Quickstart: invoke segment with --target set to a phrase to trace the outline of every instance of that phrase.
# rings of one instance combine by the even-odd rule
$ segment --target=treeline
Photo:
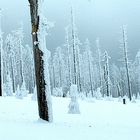
[[[34,93],[35,86],[34,67],[33,52],[32,47],[23,44],[23,37],[24,37],[23,33],[23,29],[21,26],[20,28],[8,34],[3,42],[3,46],[1,49],[1,68],[2,72],[1,78],[2,84],[3,96],[11,96],[14,94],[19,98],[21,98],[29,93]]]
[[[126,27],[122,25],[121,32],[121,38],[119,48],[120,46],[120,52],[122,52],[122,55],[120,55],[121,60],[119,66],[111,63],[111,58],[106,50],[104,53],[100,49],[100,41],[98,38],[96,41],[96,46],[93,46],[87,38],[84,43],[81,43],[78,37],[76,28],[72,26],[67,26],[66,31],[65,44],[61,47],[57,47],[51,58],[50,66],[50,70],[51,84],[52,94],[56,96],[69,96],[69,90],[71,85],[75,83],[75,75],[76,77],[76,84],[78,88],[79,96],[84,97],[94,97],[98,98],[105,97],[122,97],[127,96],[131,100],[139,97],[140,85],[140,72],[139,74],[140,66],[140,50],[136,55],[135,60],[132,62],[129,61],[128,55],[127,40],[127,36]],[[72,50],[74,45],[74,51]],[[95,49],[91,49],[91,47],[94,48]],[[118,43],[119,45],[119,40]]]
[[[65,28],[65,44],[61,47],[57,47],[54,53],[53,51],[49,60],[49,67],[50,77],[51,91],[52,95],[57,96],[65,97],[71,95],[69,93],[71,85],[77,85],[78,93],[79,97],[85,98],[86,97],[93,97],[97,98],[108,97],[122,97],[127,96],[131,101],[133,97],[134,98],[139,98],[140,86],[140,51],[138,51],[136,55],[135,60],[130,62],[128,56],[127,39],[127,35],[126,28],[122,25],[121,32],[121,38],[119,47],[121,47],[120,52],[122,52],[120,64],[119,66],[111,63],[111,58],[108,51],[102,52],[99,39],[95,39],[95,46],[93,46],[87,38],[82,44],[78,37],[78,33],[75,24],[72,11],[71,12],[71,21],[70,25]],[[1,48],[1,68],[3,75],[1,75],[1,80],[3,87],[3,95],[10,96],[14,94],[18,97],[22,97],[27,95],[29,93],[35,93],[35,83],[34,68],[33,49],[28,45],[23,44],[24,35],[22,27],[12,32],[4,39],[0,29],[0,44],[3,44]]]

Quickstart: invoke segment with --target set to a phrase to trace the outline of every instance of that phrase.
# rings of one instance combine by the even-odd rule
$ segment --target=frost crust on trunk
[[[50,56],[50,51],[47,50],[46,46],[46,42],[47,30],[46,32],[47,26],[47,21],[45,17],[43,16],[42,11],[43,0],[39,0],[39,13],[40,21],[38,33],[39,49],[43,52],[42,61],[43,59],[44,74],[45,86],[45,90],[48,109],[49,121],[50,122],[54,121],[53,120],[52,111],[52,102],[51,95],[50,82],[49,67],[49,61],[48,63]]]

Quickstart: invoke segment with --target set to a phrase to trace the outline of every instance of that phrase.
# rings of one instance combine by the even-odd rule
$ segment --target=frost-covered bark
[[[55,64],[53,60],[52,61],[52,70],[51,68],[52,72],[52,81],[53,85],[52,83],[52,88],[56,88],[56,80],[55,76],[56,78],[55,74],[56,76],[55,71]]]
[[[109,63],[109,57],[107,51],[105,51],[104,57],[105,61],[104,70],[104,77],[106,89],[106,93],[107,97],[111,96],[111,92],[110,87],[111,85],[110,80],[110,76]]]
[[[121,44],[123,49],[123,55],[124,61],[126,72],[127,81],[128,89],[128,95],[131,102],[132,99],[131,86],[130,81],[129,66],[128,62],[129,64],[128,57],[127,43],[127,39],[126,28],[125,26],[122,26],[122,40]]]
[[[23,67],[23,78],[24,76],[23,83],[25,80],[25,86],[27,90],[28,90],[30,94],[33,93],[34,93],[35,83],[35,79],[34,68],[33,53],[32,47],[28,45],[25,45],[22,49],[23,53],[22,51],[22,55],[23,61],[22,59]]]
[[[85,44],[85,50],[83,55],[84,59],[84,67],[85,67],[83,72],[85,73],[84,76],[85,76],[84,80],[85,78],[85,83],[89,84],[89,92],[91,92],[91,96],[93,97],[94,96],[93,93],[94,95],[93,90],[93,64],[92,66],[93,59],[90,47],[90,43],[88,39],[86,39]]]
[[[68,83],[67,81],[68,86],[68,90],[72,84],[76,84],[78,88],[78,92],[81,92],[82,89],[81,84],[81,58],[79,46],[81,45],[79,38],[78,40],[77,30],[75,25],[73,11],[71,7],[71,24],[65,28],[66,34],[65,40],[66,54],[66,59],[67,57],[66,62],[67,75]]]
[[[112,84],[111,88],[112,87],[111,89],[113,89],[112,96],[115,97],[122,97],[123,96],[122,93],[121,82],[122,80],[121,73],[118,67],[114,64],[112,65],[111,66],[111,71],[110,72]]]
[[[96,44],[98,56],[98,62],[99,76],[99,87],[102,88],[102,81],[103,83],[102,76],[102,70],[101,61],[101,57],[100,44],[99,39],[96,39]]]
[[[73,84],[75,84],[76,86],[77,82],[77,75],[76,77],[77,73],[76,62],[76,39],[75,28],[74,17],[73,13],[73,9],[71,7],[71,28],[72,32],[71,30],[72,42],[72,49],[73,63]]]
[[[12,92],[15,92],[17,88],[18,84],[19,86],[20,90],[23,83],[24,79],[27,79],[24,77],[25,75],[24,71],[28,71],[26,77],[30,78],[28,79],[28,81],[30,81],[32,80],[30,74],[31,76],[33,72],[30,70],[33,70],[29,67],[27,67],[29,64],[29,62],[31,66],[32,65],[31,61],[26,61],[26,65],[24,65],[25,63],[25,59],[23,58],[27,57],[25,58],[31,57],[31,54],[29,54],[29,52],[26,53],[24,48],[22,44],[23,40],[23,33],[21,28],[17,29],[19,30],[12,31],[12,33],[7,35],[6,38],[5,43],[2,50],[3,52],[3,58],[2,56],[3,64],[3,72],[4,70],[3,77],[3,83],[5,84],[7,80],[7,75],[11,75],[10,76],[12,80],[13,90]],[[30,56],[27,56],[28,53]],[[28,83],[27,80],[25,81]],[[25,53],[25,57],[24,55]]]
[[[8,35],[7,36],[5,42],[5,44],[2,49],[3,53],[2,62],[3,60],[3,69],[1,69],[5,72],[1,75],[3,75],[3,84],[6,85],[7,83],[7,79],[8,77],[6,76],[11,76],[12,80],[12,84],[14,83],[13,78],[13,73],[11,73],[13,66],[12,68],[13,63],[12,61],[14,57],[14,54],[12,57],[12,53],[13,41],[14,40],[11,34],[10,34]],[[15,86],[13,84],[13,90]],[[3,92],[5,92],[5,87],[4,90]]]
[[[12,80],[9,73],[8,75],[7,73],[6,82],[3,84],[3,88],[4,94],[2,95],[7,96],[12,96],[13,94],[13,89],[11,88],[13,88],[12,84]]]
[[[66,35],[65,40],[66,41],[65,45],[67,49],[66,48],[67,52],[66,54],[67,56],[67,63],[68,77],[68,88],[69,90],[72,83],[71,70],[71,62],[70,64],[71,60],[71,55],[70,51],[71,53],[70,49],[69,36],[69,30],[68,29],[70,28],[66,27],[65,30]]]
[[[13,42],[13,46],[15,50],[14,51],[15,62],[14,62],[16,74],[15,75],[15,83],[17,86],[18,84],[20,88],[21,88],[23,81],[23,77],[24,79],[23,74],[23,64],[22,53],[23,53],[22,51],[23,45],[22,46],[23,41],[23,28],[21,24],[20,28],[19,28],[16,30],[12,32],[12,34],[14,39],[15,40],[11,42]],[[12,60],[12,57],[11,58]]]
[[[41,9],[42,1],[38,0],[29,0],[30,6],[31,19],[32,29],[32,35],[33,45],[35,64],[35,74],[37,89],[38,105],[39,111],[39,115],[42,119],[50,122],[52,121],[51,100],[50,93],[51,95],[50,86],[49,72],[48,67],[48,55],[45,44],[45,40],[46,34],[42,34],[44,33],[44,29],[46,25],[46,23],[44,23],[43,17],[41,17],[40,13]]]
[[[67,75],[67,69],[66,67],[67,59],[65,59],[63,51],[61,48],[62,47],[57,47],[55,52],[53,58],[51,66],[53,67],[51,67],[52,81],[51,79],[52,84],[51,84],[53,87],[52,86],[53,90],[51,90],[56,92],[54,93],[53,91],[53,95],[57,96],[56,94],[57,92],[55,91],[60,91],[58,90],[64,91],[64,95],[62,94],[57,95],[60,96],[66,96],[66,92],[65,89],[67,86],[69,82]]]
[[[64,70],[64,57],[62,51],[63,50],[59,47],[57,47],[53,58],[53,68],[55,72],[55,79],[56,87],[61,88],[63,86],[64,82],[65,71]]]
[[[133,81],[135,81],[135,87],[134,85],[132,90],[136,90],[134,91],[136,92],[132,91],[134,92],[132,93],[136,93],[136,97],[138,97],[138,93],[140,90],[140,50],[139,50],[136,55],[133,68]]]
[[[81,77],[81,57],[83,56],[80,55],[80,51],[79,47],[81,44],[79,39],[77,37],[76,46],[76,55],[77,69],[77,84],[78,92],[82,92],[82,88]]]
[[[3,79],[3,75],[2,77],[3,73],[2,71],[3,69],[2,53],[3,41],[2,35],[1,24],[1,8],[0,10],[0,96],[2,96],[2,89]]]

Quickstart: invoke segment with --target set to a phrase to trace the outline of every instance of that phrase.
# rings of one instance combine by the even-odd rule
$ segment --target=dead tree
[[[3,78],[2,73],[3,75],[2,70],[2,62],[3,64],[2,57],[2,50],[3,42],[2,37],[1,24],[1,8],[0,10],[0,96],[2,96],[2,84]]]
[[[107,97],[110,97],[111,95],[110,87],[111,83],[110,82],[110,78],[109,65],[109,60],[110,56],[109,58],[108,54],[106,50],[104,56],[105,61],[104,70],[104,77],[106,88],[106,93]]]
[[[76,39],[75,30],[74,18],[73,14],[73,10],[71,7],[71,19],[72,33],[72,45],[73,59],[73,84],[76,85],[77,85],[77,75],[76,77],[77,73],[76,62],[76,47],[75,49],[76,45],[76,41],[75,43]]]
[[[127,45],[127,37],[126,30],[125,26],[122,26],[122,45],[124,56],[124,60],[126,72],[127,81],[128,87],[128,94],[130,101],[132,100],[131,85],[130,81],[129,66],[128,54]]]
[[[40,118],[47,121],[51,121],[49,115],[49,111],[48,100],[46,95],[47,95],[46,91],[46,86],[48,81],[45,81],[44,67],[43,52],[39,47],[40,44],[39,39],[38,33],[39,29],[40,20],[39,9],[39,1],[37,0],[28,0],[30,5],[31,23],[32,28],[32,32],[33,50],[34,54],[35,70],[35,74],[37,90],[37,94],[38,104],[39,114]]]

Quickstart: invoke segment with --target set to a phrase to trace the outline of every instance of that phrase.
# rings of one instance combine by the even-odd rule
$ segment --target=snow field
[[[83,101],[79,100],[80,110],[81,114],[68,114],[68,107],[70,100],[69,98],[59,98],[53,97],[53,119],[54,117],[53,123],[48,123],[39,119],[38,118],[37,102],[31,100],[31,97],[25,97],[23,100],[17,99],[14,97],[1,97],[0,100],[0,140],[48,140],[106,140],[140,140],[140,101],[137,101],[137,103],[128,103],[124,105],[120,102],[114,101],[96,100],[93,102],[87,101]]]

